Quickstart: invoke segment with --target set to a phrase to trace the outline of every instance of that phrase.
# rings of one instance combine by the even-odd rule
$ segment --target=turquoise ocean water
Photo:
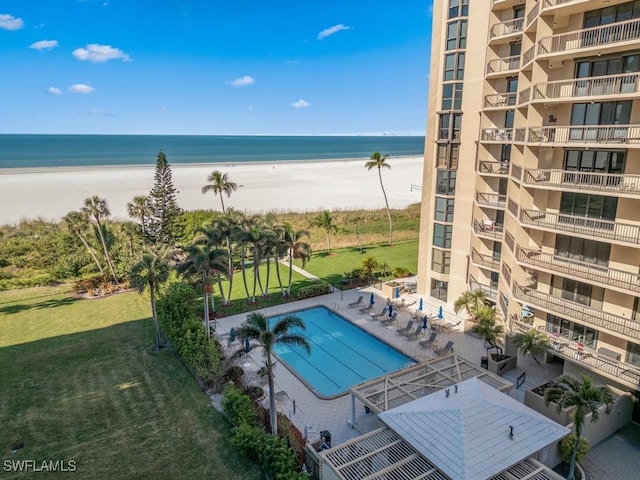
[[[213,163],[270,162],[300,160],[319,160],[369,157],[375,151],[392,156],[423,155],[424,149],[424,137],[416,136],[201,136],[175,135],[23,135],[5,134],[0,136],[0,168],[129,165],[154,164],[159,150],[163,150],[171,164],[188,163]]]

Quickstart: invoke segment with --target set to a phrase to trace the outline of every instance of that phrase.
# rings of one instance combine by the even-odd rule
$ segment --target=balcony
[[[535,85],[533,89],[532,101],[550,103],[571,103],[581,99],[599,97],[606,99],[623,99],[629,97],[634,98],[640,90],[640,73],[627,73],[623,74],[549,82]]]
[[[553,354],[569,360],[574,363],[582,364],[584,367],[620,382],[632,388],[637,389],[640,384],[640,369],[630,364],[619,361],[606,355],[600,354],[592,350],[584,348],[581,344],[562,337],[557,336],[548,332],[544,332],[549,338],[551,342],[551,349]],[[532,328],[529,324],[523,322],[514,315],[510,317],[512,330],[518,330],[524,332]]]
[[[521,181],[522,175],[522,169],[521,165],[513,164],[511,170],[511,178],[519,182]]]
[[[640,19],[633,19],[622,22],[618,22],[591,28],[578,30],[572,32],[555,35],[543,38],[538,43],[538,57],[571,58],[577,53],[585,53],[592,50],[602,54],[607,53],[627,44],[631,45],[637,43],[637,39],[640,38]]]
[[[587,217],[535,210],[522,209],[520,213],[520,220],[522,224],[545,230],[567,232],[575,234],[579,236],[590,238],[607,240],[611,243],[621,244],[625,245],[630,244],[634,246],[640,245],[640,225],[629,224],[621,222],[589,218]]]
[[[492,239],[493,240],[501,240],[504,229],[503,224],[496,224],[495,221],[489,219],[481,220],[474,220],[473,228],[476,235]]]
[[[486,76],[498,76],[502,74],[512,73],[518,71],[520,64],[520,55],[496,59],[488,62]]]
[[[492,25],[489,35],[489,44],[500,43],[498,40],[504,39],[504,42],[508,42],[510,38],[509,37],[515,34],[522,32],[524,20],[523,18],[516,18]]]
[[[478,168],[478,173],[486,175],[496,175],[503,176],[509,174],[509,162],[507,161],[500,162],[494,161],[479,161]]]
[[[502,93],[486,95],[485,97],[484,106],[485,109],[502,108],[516,105],[516,100],[517,94],[514,92],[509,92],[507,93]]]
[[[599,330],[635,339],[640,340],[640,323],[629,319],[606,312],[578,303],[519,285],[517,282],[513,282],[513,294],[516,299],[532,305],[545,311],[582,324],[594,327]]]
[[[526,88],[518,93],[518,106],[522,106],[530,101],[530,88]]]
[[[480,253],[474,248],[472,248],[472,254],[471,258],[473,263],[480,266],[491,269],[497,272],[499,269],[500,262],[500,258],[495,258],[494,256]]]
[[[522,70],[528,70],[528,68],[533,60],[535,56],[535,45],[533,45],[527,51],[526,50],[522,56]]]
[[[592,283],[598,283],[605,288],[613,288],[624,293],[629,293],[640,294],[640,277],[637,272],[630,272],[570,259],[565,257],[530,249],[525,249],[517,245],[516,258],[520,263],[553,272],[561,273],[570,276],[577,277]]]
[[[482,142],[491,142],[502,143],[511,142],[512,138],[512,129],[498,128],[486,128],[482,130],[481,139]]]
[[[480,283],[470,274],[469,281],[470,290],[479,290],[483,291],[488,299],[495,301],[497,300],[497,286],[492,286]]]
[[[537,1],[534,5],[532,9],[526,14],[526,26],[529,27],[538,16],[540,11],[540,3],[542,2]]]
[[[532,143],[545,144],[550,146],[577,145],[591,146],[595,144],[620,145],[625,145],[625,148],[631,148],[640,146],[640,125],[610,125],[606,126],[594,125],[581,126],[537,127],[530,127],[528,130],[528,135],[527,142]]]
[[[506,195],[497,194],[491,193],[486,193],[476,192],[476,203],[481,206],[489,207],[494,208],[498,208],[502,209],[505,208],[506,202]]]
[[[614,174],[544,169],[526,169],[523,181],[526,185],[531,185],[540,188],[550,187],[548,189],[563,190],[578,190],[582,192],[595,192],[627,197],[636,198],[640,196],[640,175],[626,174]]]

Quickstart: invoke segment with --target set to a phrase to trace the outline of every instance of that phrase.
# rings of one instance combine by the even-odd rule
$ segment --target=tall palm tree
[[[107,246],[105,225],[102,222],[111,215],[108,205],[106,200],[95,195],[85,199],[82,211],[88,218],[93,218],[96,223],[96,231],[102,245],[106,261],[115,282],[118,282],[114,267]]]
[[[503,325],[497,323],[496,318],[496,313],[495,309],[487,305],[484,305],[475,311],[477,323],[472,326],[472,331],[483,337],[486,343],[491,347],[497,347],[499,340],[505,333]]]
[[[148,217],[150,216],[151,212],[149,201],[146,196],[135,196],[132,201],[127,203],[127,207],[128,215],[134,219],[140,222],[141,235],[142,239],[143,249],[146,247],[147,227]]]
[[[393,229],[392,224],[392,220],[388,201],[385,189],[383,184],[381,172],[383,168],[391,169],[390,163],[386,163],[390,156],[386,154],[383,156],[378,152],[374,152],[369,159],[365,164],[365,168],[369,171],[374,168],[377,168],[379,176],[380,185],[383,193],[388,217],[389,225],[389,245],[393,245],[392,233]]]
[[[292,281],[293,265],[293,259],[301,259],[303,268],[311,257],[311,246],[306,242],[302,238],[309,238],[310,234],[308,230],[303,229],[295,230],[291,223],[285,222],[277,228],[278,241],[277,254],[279,258],[288,257],[288,281],[286,290],[283,290],[283,286],[280,275],[279,265],[279,261],[276,262],[276,273],[283,294],[290,297]]]
[[[228,281],[228,289],[227,300],[226,302],[223,294],[223,304],[228,304],[231,298],[233,286],[234,272],[234,246],[232,241],[232,237],[242,215],[242,213],[233,211],[230,209],[226,214],[221,217],[218,217],[212,224],[212,229],[218,233],[225,241],[227,252],[227,256],[226,273]]]
[[[93,249],[88,242],[83,233],[87,228],[88,224],[86,216],[81,211],[72,211],[63,217],[63,220],[71,232],[75,234],[81,241],[87,250],[97,266],[101,275],[104,275],[104,270]]]
[[[338,228],[333,222],[333,218],[329,210],[323,210],[322,212],[311,220],[311,225],[317,227],[321,228],[325,231],[327,240],[328,252],[331,255],[331,235],[336,232]]]
[[[599,418],[599,408],[603,403],[608,409],[614,401],[608,386],[594,385],[590,377],[581,374],[580,380],[570,375],[561,375],[545,392],[544,396],[547,403],[555,403],[558,413],[566,408],[575,407],[573,414],[573,420],[575,431],[575,440],[569,467],[568,480],[574,480],[576,458],[581,439],[582,431],[587,414],[591,413],[591,422],[596,423]]]
[[[226,212],[223,197],[225,193],[229,198],[233,191],[237,191],[237,184],[228,180],[228,174],[215,170],[207,177],[207,181],[210,183],[202,187],[202,194],[212,192],[216,195],[220,195],[223,215]]]
[[[466,311],[472,321],[477,322],[477,314],[479,309],[487,305],[487,299],[486,294],[481,290],[480,289],[473,291],[466,291],[461,294],[459,298],[454,301],[454,310],[457,315],[462,309]]]
[[[139,261],[132,266],[129,277],[132,285],[137,291],[141,293],[148,287],[150,292],[150,299],[154,326],[156,338],[156,348],[161,348],[161,337],[156,310],[156,295],[161,284],[165,282],[169,275],[169,264],[157,253],[145,252]]]
[[[224,240],[222,233],[212,225],[211,227],[205,227],[197,229],[193,244],[207,246],[205,247],[212,250],[212,252],[216,258],[214,262],[216,268],[213,269],[213,273],[215,274],[223,305],[226,305],[226,300],[224,290],[222,286],[221,275],[221,271],[226,271],[227,261],[227,250],[221,248]]]
[[[310,353],[310,345],[308,339],[300,333],[295,333],[294,329],[303,330],[307,329],[302,319],[294,315],[287,315],[274,322],[269,322],[266,316],[259,312],[252,312],[247,319],[236,331],[236,337],[240,340],[241,348],[233,356],[238,356],[245,352],[245,343],[249,341],[249,350],[258,347],[263,349],[264,361],[264,370],[268,378],[271,431],[273,435],[277,435],[277,417],[274,387],[274,364],[272,356],[274,348],[277,344],[301,347]]]
[[[524,332],[520,332],[514,335],[513,341],[518,347],[523,355],[530,354],[536,363],[540,364],[538,357],[543,355],[551,345],[551,341],[546,333],[533,328]]]

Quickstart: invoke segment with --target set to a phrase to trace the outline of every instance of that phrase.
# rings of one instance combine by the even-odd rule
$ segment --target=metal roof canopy
[[[513,384],[457,355],[450,354],[445,356],[435,358],[427,361],[355,386],[350,389],[351,395],[359,400],[366,406],[376,413],[381,413],[432,393],[449,387],[467,379],[475,377],[500,391],[507,392],[512,388]],[[351,412],[354,421],[355,412]]]

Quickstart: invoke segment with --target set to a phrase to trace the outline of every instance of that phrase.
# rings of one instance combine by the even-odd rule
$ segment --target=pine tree
[[[176,195],[177,191],[172,182],[172,171],[164,153],[160,150],[157,157],[155,174],[154,178],[155,182],[153,187],[149,194],[150,215],[149,222],[149,234],[156,243],[170,244],[174,243],[178,235],[176,221],[181,212],[176,199]]]

